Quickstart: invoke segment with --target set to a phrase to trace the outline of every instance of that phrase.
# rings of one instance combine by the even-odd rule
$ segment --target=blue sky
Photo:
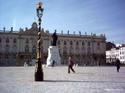
[[[72,34],[75,31],[76,34],[80,34],[77,32],[81,31],[83,35],[86,31],[88,34],[95,33],[98,35],[101,34],[105,34],[107,38],[107,41],[113,41],[116,43],[125,43],[125,0],[0,0],[0,29],[3,29],[5,26],[7,30],[10,30],[10,27],[14,27],[14,30],[18,31],[19,27],[23,28],[27,27],[30,28],[33,22],[37,21],[36,10],[36,6],[37,2],[42,1],[44,4],[44,13],[42,19],[43,19],[42,23],[42,27],[49,30],[50,32],[54,32],[56,28],[58,33],[61,33],[61,30],[63,30],[63,33],[67,33],[68,29]]]

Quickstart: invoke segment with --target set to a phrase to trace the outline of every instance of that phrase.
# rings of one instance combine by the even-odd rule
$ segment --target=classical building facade
[[[86,35],[88,34],[83,35],[79,34],[69,34],[69,30],[67,34],[59,33],[61,34],[57,33],[58,37],[57,45],[59,49],[59,51],[61,58],[61,64],[67,64],[67,61],[69,56],[73,56],[75,62],[80,65],[104,65],[106,62],[105,52],[106,50],[106,39],[104,35],[97,36],[96,34]],[[32,59],[36,59],[37,46],[37,42],[38,34],[37,36],[38,29],[37,25],[35,22],[31,25],[33,26],[29,29],[28,28],[24,29],[26,30],[20,29],[20,31],[15,32],[11,27],[11,31],[6,31],[5,28],[0,33],[0,65],[23,65],[25,61],[26,62],[31,62]],[[50,31],[44,31],[44,29],[43,28],[41,32],[42,34],[41,38],[42,40],[42,50],[41,52],[43,53],[42,58],[43,63],[46,63],[47,55],[48,51],[48,47],[50,46],[52,41],[52,37],[50,36],[53,34],[48,32]]]
[[[122,64],[125,64],[125,45],[120,45],[120,46],[110,49],[112,50],[107,50],[106,53],[106,62],[108,63],[112,63],[116,61],[116,58],[118,58]]]

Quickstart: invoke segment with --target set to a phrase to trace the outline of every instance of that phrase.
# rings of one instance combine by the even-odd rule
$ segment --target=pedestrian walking
[[[120,60],[118,59],[116,59],[116,62],[117,72],[119,72],[120,66]]]
[[[55,64],[55,60],[53,60],[52,65],[53,68]]]
[[[74,63],[72,57],[70,56],[68,60],[68,73],[70,73],[70,68],[74,74],[75,72],[75,70],[73,68]]]

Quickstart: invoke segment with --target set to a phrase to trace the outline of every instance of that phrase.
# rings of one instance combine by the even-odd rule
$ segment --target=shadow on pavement
[[[77,82],[81,83],[79,82],[84,83],[125,83],[125,82],[113,81],[86,81],[82,80],[84,81],[80,80],[82,81],[72,80],[45,80],[42,82]]]

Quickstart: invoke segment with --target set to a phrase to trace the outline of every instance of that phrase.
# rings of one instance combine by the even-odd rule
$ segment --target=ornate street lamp
[[[42,20],[41,19],[43,15],[43,9],[44,11],[43,4],[44,3],[40,2],[37,4],[37,8],[36,8],[38,20],[39,26],[38,24],[39,28],[38,35],[37,48],[37,59],[35,73],[35,81],[43,81],[43,74],[42,64],[41,60],[42,62],[41,57],[41,22]]]

